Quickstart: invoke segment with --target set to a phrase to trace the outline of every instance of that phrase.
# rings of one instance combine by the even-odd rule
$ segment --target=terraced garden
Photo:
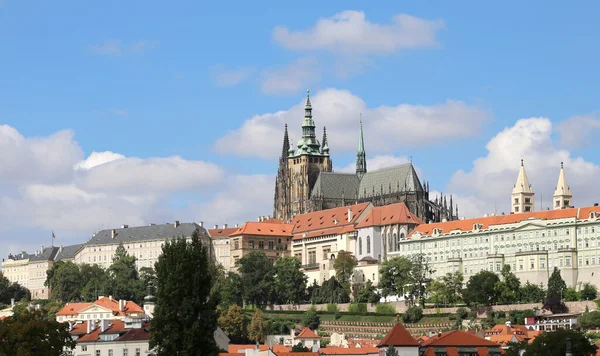
[[[346,337],[361,338],[374,338],[386,335],[393,326],[395,322],[377,322],[351,321],[336,320],[332,321],[322,321],[318,331],[328,336],[334,333],[344,333]],[[419,323],[411,324],[403,324],[413,336],[425,335],[432,331],[440,331],[449,329],[454,323],[446,318],[424,318]]]

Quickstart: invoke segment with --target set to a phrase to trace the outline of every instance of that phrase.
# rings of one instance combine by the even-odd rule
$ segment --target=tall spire
[[[329,149],[327,139],[326,127],[324,125],[323,130],[323,138],[321,143],[322,147],[322,153],[325,155],[329,155]]]
[[[360,122],[359,141],[357,153],[356,170],[357,175],[361,178],[366,174],[367,170],[366,154],[364,148],[363,126],[362,123],[362,114],[360,114]]]
[[[568,208],[572,206],[572,194],[570,188],[567,183],[565,176],[563,162],[561,162],[561,166],[558,180],[556,188],[554,194],[553,198],[554,204],[553,209],[559,209]]]
[[[286,158],[289,154],[290,146],[290,142],[288,134],[288,127],[287,122],[285,125],[283,142],[282,153],[281,158]]]
[[[511,208],[512,213],[517,213],[530,212],[534,211],[534,193],[528,179],[525,169],[523,159],[521,159],[521,164],[517,179],[512,191],[511,196]]]
[[[318,155],[321,153],[320,144],[316,138],[315,127],[315,123],[312,117],[312,107],[310,99],[310,92],[311,91],[307,90],[307,97],[305,107],[305,115],[304,119],[302,123],[302,138],[298,142],[297,146],[298,148],[297,155]]]

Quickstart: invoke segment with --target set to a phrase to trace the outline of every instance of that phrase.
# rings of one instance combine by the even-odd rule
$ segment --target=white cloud
[[[393,16],[392,24],[382,24],[367,22],[364,12],[347,10],[328,18],[322,18],[310,29],[294,32],[285,27],[279,26],[274,29],[273,34],[274,40],[286,48],[294,50],[324,50],[348,54],[356,53],[361,54],[374,53],[372,54],[390,53],[407,48],[432,47],[436,45],[436,32],[444,27],[444,22],[440,20],[428,20],[404,14],[398,14]]]
[[[247,79],[254,73],[255,69],[251,67],[228,68],[221,64],[213,66],[210,70],[211,74],[215,83],[219,87],[226,87],[235,86]]]
[[[597,142],[592,142],[592,137],[597,137],[600,132],[600,119],[597,115],[592,114],[588,115],[580,115],[571,117],[561,122],[557,129],[560,137],[560,142],[562,146],[569,148],[580,148],[588,146]]]
[[[97,54],[101,55],[105,55],[120,56],[122,51],[122,46],[121,41],[117,40],[106,40],[99,44],[95,44],[90,46],[91,51]]]
[[[159,43],[158,41],[150,40],[140,40],[133,42],[130,47],[132,53],[142,53],[155,48],[157,47]]]
[[[488,155],[476,159],[471,170],[467,172],[460,170],[454,173],[446,190],[454,194],[461,209],[459,214],[472,217],[494,212],[510,212],[510,194],[517,177],[521,158],[523,158],[528,177],[535,193],[536,210],[550,207],[552,197],[558,178],[560,162],[564,162],[566,178],[573,191],[573,203],[577,206],[591,205],[599,200],[600,186],[596,181],[600,173],[600,166],[579,157],[573,157],[568,150],[557,148],[552,139],[552,122],[546,118],[530,118],[518,120],[513,127],[506,128],[489,141],[486,147]]]
[[[45,243],[52,229],[66,241],[84,242],[95,230],[126,224],[134,226],[157,221],[168,221],[174,216],[168,208],[172,199],[186,200],[190,194],[207,195],[219,186],[225,175],[223,169],[212,163],[184,159],[180,157],[150,158],[127,157],[116,152],[93,152],[85,158],[79,145],[74,139],[72,131],[61,131],[45,137],[25,137],[12,127],[0,125],[0,148],[3,153],[0,159],[0,213],[0,228],[5,236],[21,235],[28,231],[36,231],[36,235],[29,235],[16,245],[25,247]],[[0,253],[4,256],[9,252],[7,244],[0,244]]]
[[[363,118],[367,155],[379,152],[389,152],[401,146],[408,146],[421,143],[425,140],[438,143],[453,139],[468,138],[478,133],[482,125],[490,116],[483,110],[460,101],[449,100],[444,103],[430,106],[404,104],[393,106],[382,106],[370,109],[361,98],[345,90],[325,89],[311,97],[314,119],[316,123],[318,136],[320,140],[323,125],[327,127],[328,141],[332,154],[339,152],[355,152],[358,138],[359,114],[363,113]],[[240,128],[229,132],[215,142],[215,150],[219,153],[258,157],[269,159],[277,157],[281,152],[284,123],[288,124],[291,136],[297,141],[300,137],[301,124],[304,114],[304,100],[290,109],[255,116],[245,121]],[[295,146],[296,141],[290,143]]]
[[[308,88],[311,85],[319,82],[321,75],[321,70],[317,61],[313,58],[301,58],[282,68],[266,70],[261,73],[261,90],[264,94],[271,95],[296,93],[300,90]]]

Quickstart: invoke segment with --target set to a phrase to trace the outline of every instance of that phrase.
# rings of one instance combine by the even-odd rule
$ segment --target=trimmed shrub
[[[376,307],[376,312],[377,314],[392,315],[396,314],[396,310],[394,306],[390,304],[387,304],[383,303],[381,304],[377,304]]]
[[[326,308],[327,312],[331,313],[335,313],[334,314],[339,312],[338,305],[336,304],[327,304]]]
[[[423,315],[423,309],[417,306],[413,306],[408,309],[407,310],[402,316],[404,323],[416,323],[422,319]]]
[[[464,307],[459,307],[456,312],[457,316],[458,319],[463,320],[467,319],[469,316],[469,309],[468,309]]]
[[[367,304],[365,303],[359,303],[355,304],[350,304],[348,308],[349,313],[357,313],[355,314],[363,313],[367,313]]]

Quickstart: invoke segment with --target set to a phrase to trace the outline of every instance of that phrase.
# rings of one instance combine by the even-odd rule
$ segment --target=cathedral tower
[[[332,164],[329,153],[325,128],[323,135],[323,147],[317,139],[315,123],[312,117],[312,107],[310,99],[310,94],[308,91],[305,107],[305,114],[302,124],[302,134],[295,151],[289,144],[289,139],[287,133],[287,125],[285,134],[276,185],[274,211],[274,217],[278,219],[289,220],[296,214],[308,212],[310,208],[310,195],[320,172],[332,172]],[[283,158],[287,148],[287,155]]]
[[[361,179],[367,171],[366,152],[365,154],[364,145],[363,131],[362,122],[362,118],[361,116],[360,124],[359,141],[357,153],[356,169],[356,173],[359,179]]]
[[[567,183],[564,172],[563,162],[561,162],[561,166],[558,180],[556,188],[554,193],[553,200],[553,207],[555,210],[568,208],[572,206],[572,194],[570,188]]]
[[[521,165],[518,176],[511,195],[511,208],[512,213],[517,213],[530,212],[534,211],[534,193],[528,180],[524,167],[523,160],[521,160]]]

